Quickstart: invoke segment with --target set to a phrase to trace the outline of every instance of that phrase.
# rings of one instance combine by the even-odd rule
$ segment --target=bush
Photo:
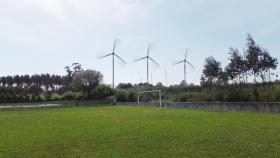
[[[76,94],[75,93],[71,91],[68,91],[64,93],[62,97],[64,100],[75,100],[76,98]]]
[[[140,97],[140,101],[149,102],[153,100],[154,99],[152,95],[153,94],[148,94],[150,93],[146,94],[142,94]]]
[[[39,96],[36,96],[36,102],[40,102],[44,101],[44,99],[41,95],[37,95]]]
[[[32,94],[32,96],[30,100],[32,102],[42,102],[43,100],[43,98],[39,95]]]
[[[179,98],[179,102],[186,102],[188,97],[187,94],[188,93],[182,93],[180,94],[178,100]]]
[[[106,85],[98,85],[95,89],[90,92],[89,98],[96,99],[106,99],[111,96],[113,95],[113,91],[112,88]]]
[[[28,94],[24,94],[24,102],[28,103],[31,102],[30,97]]]
[[[55,101],[61,100],[62,98],[62,96],[57,93],[52,93],[50,99],[50,100]]]
[[[76,100],[81,100],[85,99],[85,98],[82,92],[77,92],[76,95]]]
[[[117,90],[116,90],[115,94],[115,98],[117,102],[125,102],[129,101],[128,94],[129,93],[125,90],[121,90],[119,89]]]
[[[133,91],[129,91],[128,98],[130,102],[136,102],[137,100],[137,93]]]

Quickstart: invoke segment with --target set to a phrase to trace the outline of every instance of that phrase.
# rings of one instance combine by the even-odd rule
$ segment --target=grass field
[[[280,114],[274,114],[251,113],[233,112],[219,112],[183,109],[166,109],[162,110],[152,107],[142,107],[138,109],[137,107],[117,106],[103,106],[99,107],[74,107],[62,108],[28,109],[0,110],[0,158],[18,157],[22,158],[57,157],[110,157],[165,157],[169,158],[174,157],[258,157],[262,158],[267,157],[280,157]]]

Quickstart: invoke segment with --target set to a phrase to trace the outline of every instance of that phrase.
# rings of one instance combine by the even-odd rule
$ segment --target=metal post
[[[184,62],[184,80],[186,84],[186,62]]]
[[[161,94],[161,91],[159,89],[159,93],[160,105],[160,109],[162,109]]]
[[[113,82],[112,80],[113,85],[112,85],[114,89],[114,55],[115,57],[114,52],[112,56],[113,63],[112,67],[113,65],[113,73],[112,71],[113,75],[112,73],[112,78]]]
[[[147,56],[147,85],[149,82],[148,78],[149,76],[149,66],[148,61],[149,63],[149,58]]]
[[[138,93],[138,109],[140,105],[139,104],[140,104],[139,101],[140,100],[139,97],[139,91]]]
[[[167,88],[167,73],[165,68],[165,82]]]

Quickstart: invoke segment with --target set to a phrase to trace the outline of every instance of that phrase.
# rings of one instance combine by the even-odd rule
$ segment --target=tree
[[[219,78],[222,72],[221,63],[216,60],[216,59],[212,57],[208,57],[205,61],[204,69],[203,70],[203,74],[201,78],[202,85],[208,86],[212,86],[217,85]]]
[[[127,95],[129,95],[127,91],[126,90],[118,89],[117,89],[115,93],[115,97],[116,101],[121,102],[125,102],[129,101],[129,96]]]
[[[90,98],[95,99],[105,99],[111,96],[113,96],[113,90],[110,86],[102,84],[98,85],[94,90],[91,90],[90,97]]]
[[[132,84],[130,83],[119,83],[117,87],[117,88],[122,89],[132,88]]]
[[[228,85],[228,80],[229,82],[228,77],[228,76],[227,72],[221,71],[220,72],[218,76],[218,78],[216,84],[219,85],[223,86]]]
[[[8,86],[8,87],[12,87],[14,83],[13,78],[12,76],[6,76],[6,82]]]
[[[75,74],[74,75],[77,73],[80,73],[83,69],[82,70],[82,65],[78,63],[72,63],[72,67],[73,71],[71,71]]]
[[[65,66],[64,68],[67,73],[67,76],[70,77],[71,77],[73,72],[69,66]]]
[[[161,82],[159,82],[154,86],[160,88],[164,87],[163,83]]]
[[[182,87],[186,87],[187,86],[187,82],[184,80],[183,79],[180,83],[181,88]]]
[[[63,69],[65,69],[67,73],[67,76],[64,81],[65,81],[65,84],[68,89],[71,89],[71,84],[74,76],[82,72],[83,71],[82,66],[81,64],[77,63],[72,63],[72,65],[71,66],[67,66]]]
[[[86,97],[88,97],[88,95],[90,92],[90,91],[94,89],[102,82],[103,76],[100,72],[93,70],[89,70],[89,69],[87,70],[82,70],[78,73],[76,73],[73,77],[73,85],[74,89],[79,90],[81,90],[85,96]]]
[[[129,91],[128,98],[130,102],[136,102],[137,100],[137,92],[133,91]]]
[[[262,48],[258,45],[256,44],[254,40],[251,36],[252,35],[248,34],[247,39],[247,49],[246,53],[247,53],[246,57],[248,65],[249,70],[253,72],[252,73],[254,76],[254,81],[257,82],[256,76],[260,76],[262,80],[262,82],[266,82],[268,77],[269,82],[271,80],[270,77],[272,73],[271,74],[271,70],[275,70],[276,69],[278,64],[278,60],[270,55],[267,50]]]
[[[248,34],[247,37],[247,43],[246,47],[247,47],[246,55],[247,53],[246,58],[248,62],[248,67],[249,69],[252,73],[254,77],[254,82],[257,82],[256,78],[258,73],[259,73],[260,69],[259,71],[259,57],[262,51],[262,49],[256,44],[254,40],[250,34]]]
[[[230,62],[226,68],[225,67],[225,72],[228,74],[229,78],[235,82],[237,80],[240,84],[241,82],[241,78],[242,78],[244,82],[245,78],[245,77],[243,73],[244,71],[245,66],[245,62],[244,62],[242,57],[239,53],[238,49],[230,48],[229,53],[231,55],[229,59],[230,61]]]
[[[268,81],[270,82],[271,78],[271,70],[275,70],[277,67],[278,63],[277,58],[273,58],[268,52],[267,50],[262,50],[262,53],[261,51],[260,56],[258,64],[259,72],[263,82],[266,82],[268,77]]]

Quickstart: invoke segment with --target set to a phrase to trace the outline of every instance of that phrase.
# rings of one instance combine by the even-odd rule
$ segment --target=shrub
[[[24,94],[24,102],[28,103],[31,102],[30,97],[28,94]]]
[[[140,100],[145,102],[149,102],[153,100],[153,99],[152,95],[148,93],[149,94],[143,94],[140,96]]]
[[[57,93],[52,93],[50,99],[50,100],[57,101],[62,99],[62,96]]]
[[[130,102],[133,102],[137,101],[137,95],[135,91],[129,91],[128,98]]]
[[[90,92],[89,98],[96,99],[105,99],[113,95],[113,91],[112,88],[106,85],[98,85],[95,89]]]
[[[128,94],[129,93],[125,90],[117,89],[119,90],[116,90],[115,94],[115,98],[117,102],[125,102],[129,101]]]
[[[75,93],[71,91],[68,91],[64,93],[62,97],[64,100],[72,100],[76,99],[76,94]]]
[[[186,102],[188,97],[187,94],[188,93],[181,93],[179,96],[179,102]]]

